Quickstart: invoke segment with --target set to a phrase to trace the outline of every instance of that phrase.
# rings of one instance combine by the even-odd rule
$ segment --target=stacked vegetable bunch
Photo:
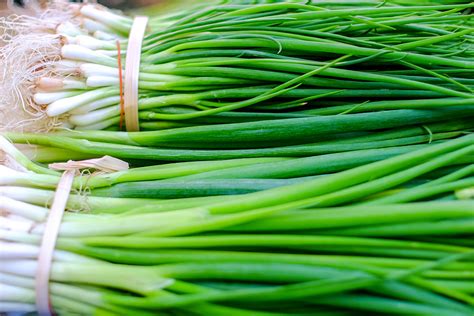
[[[355,168],[294,184],[248,194],[162,200],[101,196],[104,191],[93,189],[86,201],[89,208],[87,213],[68,212],[62,222],[51,277],[52,306],[60,313],[151,314],[248,315],[352,315],[357,309],[379,313],[415,315],[470,315],[472,311],[472,242],[474,206],[469,188],[474,185],[472,159],[474,151],[474,137],[468,136]],[[40,238],[44,231],[43,225],[59,176],[30,161],[5,141],[3,148],[13,162],[37,171],[21,172],[4,166],[1,175],[2,215],[2,262],[0,266],[2,310],[34,311],[34,276]],[[234,170],[223,162],[213,165],[214,171],[206,172],[205,164],[181,163],[139,168],[108,175],[76,177],[75,187],[79,190],[86,185],[93,188],[98,183],[153,174],[169,178],[173,184],[173,175],[194,173],[196,177]],[[72,211],[81,209],[85,198],[78,193],[71,196],[68,207]],[[250,167],[259,166],[258,161],[248,162]],[[468,161],[467,165],[457,166],[460,161]]]
[[[472,33],[474,29],[469,9],[473,4],[417,6],[403,6],[387,3],[357,5],[352,2],[323,2],[316,4],[301,4],[296,1],[265,4],[244,4],[240,0],[227,4],[210,5],[150,19],[142,50],[139,84],[140,91],[139,112],[141,128],[147,130],[220,123],[235,123],[282,119],[299,118],[302,125],[315,116],[352,115],[384,110],[385,116],[375,118],[384,127],[437,120],[428,111],[414,122],[400,122],[399,116],[412,117],[400,109],[415,109],[419,111],[443,107],[442,119],[464,116],[459,107],[472,104]],[[118,129],[123,118],[121,114],[119,65],[123,66],[127,53],[127,38],[133,20],[93,5],[57,9],[57,15],[62,14],[64,22],[39,20],[37,25],[29,20],[7,24],[7,34],[16,33],[3,50],[3,68],[9,70],[4,79],[5,84],[15,84],[14,92],[22,91],[21,101],[26,111],[32,112],[40,130],[42,117],[67,127],[85,130]],[[296,135],[292,139],[302,139]]]
[[[105,154],[128,161],[132,169],[104,174],[90,168],[76,177],[59,233],[50,279],[51,306],[58,314],[139,315],[340,315],[469,315],[473,314],[474,155],[474,113],[471,4],[411,6],[375,1],[322,1],[315,4],[292,1],[232,1],[152,18],[142,52],[139,111],[141,132],[121,132],[120,80],[117,38],[124,58],[132,19],[93,5],[52,7],[48,14],[60,12],[68,23],[46,23],[32,35],[46,40],[43,47],[26,50],[17,41],[30,35],[17,25],[3,51],[31,57],[28,76],[16,73],[22,117],[32,115],[29,120],[8,121],[0,138],[0,237],[0,311],[34,311],[37,258],[46,220],[61,174],[47,167],[50,163],[101,157]],[[13,126],[30,131],[54,128],[51,133],[18,133]],[[2,104],[7,114],[15,107]],[[1,66],[9,70],[6,58]]]

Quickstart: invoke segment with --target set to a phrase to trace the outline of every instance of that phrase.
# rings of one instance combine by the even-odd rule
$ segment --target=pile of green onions
[[[141,130],[155,130],[209,124],[236,123],[294,118],[309,119],[323,115],[330,117],[339,114],[400,110],[405,109],[431,110],[440,108],[459,109],[473,104],[472,56],[473,26],[468,4],[409,6],[384,2],[377,5],[325,2],[314,4],[287,2],[249,4],[244,1],[231,1],[173,14],[151,18],[142,49],[139,85],[140,92],[139,113]],[[50,117],[59,119],[65,127],[81,130],[118,129],[121,119],[117,40],[120,44],[124,61],[132,19],[93,5],[84,5],[75,13],[82,24],[73,19],[46,31],[56,33],[53,45],[57,49],[51,55],[43,56],[44,64],[35,64],[35,69],[41,69],[42,77],[19,83],[33,88],[32,97],[22,101],[37,111],[43,111]],[[444,119],[457,117],[446,113]]]
[[[178,12],[151,17],[142,49],[139,88],[140,132],[119,131],[123,121],[120,102],[119,59],[125,60],[132,18],[96,5],[55,3],[40,19],[21,17],[1,21],[8,41],[0,46],[0,99],[0,178],[0,312],[35,312],[35,275],[41,240],[61,173],[47,166],[52,163],[110,156],[127,161],[131,169],[104,174],[88,168],[75,177],[56,245],[50,279],[51,304],[56,314],[99,315],[214,315],[259,316],[356,315],[363,314],[468,316],[474,314],[474,220],[474,68],[472,3],[400,0],[388,1],[257,1],[231,0],[185,8]],[[11,59],[17,52],[21,68],[8,80]],[[30,49],[17,41],[38,37]],[[7,117],[19,107],[18,119]]]
[[[126,197],[119,193],[115,198],[95,194],[94,186],[103,183],[110,185],[124,179],[130,184],[146,174],[161,178],[164,184],[175,175],[182,179],[196,178],[215,179],[210,174],[231,175],[239,163],[243,169],[268,163],[267,158],[222,161],[211,167],[206,163],[178,163],[132,169],[114,174],[77,177],[75,185],[78,192],[71,195],[60,231],[51,277],[51,292],[54,309],[60,313],[98,314],[231,315],[349,315],[361,310],[377,313],[415,315],[470,315],[472,311],[472,244],[474,205],[472,201],[474,136],[468,135],[458,139],[418,148],[401,155],[296,183],[247,194],[171,199]],[[34,312],[34,273],[43,226],[59,175],[30,160],[4,139],[2,149],[23,173],[3,165],[0,177],[3,215],[0,233],[2,240],[0,274],[1,286],[0,305],[3,310]],[[90,188],[92,193],[85,199],[81,192]],[[292,159],[281,159],[272,163],[286,163]],[[88,211],[77,213],[85,203]]]

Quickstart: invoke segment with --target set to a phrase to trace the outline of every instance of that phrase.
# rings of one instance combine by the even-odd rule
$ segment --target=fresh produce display
[[[249,125],[256,129],[275,120],[290,119],[297,125],[318,124],[321,114],[332,123],[333,115],[353,116],[357,113],[371,113],[382,110],[383,117],[373,117],[381,125],[362,127],[354,122],[348,132],[393,127],[440,120],[432,116],[432,109],[444,108],[443,120],[465,115],[457,111],[472,104],[473,66],[471,45],[473,28],[471,14],[463,14],[473,4],[457,4],[422,6],[399,6],[389,2],[376,5],[324,2],[312,5],[296,1],[264,4],[235,3],[203,6],[192,11],[151,18],[142,49],[139,83],[139,117],[142,130],[153,130],[200,125],[260,122]],[[12,32],[18,32],[4,49],[4,68],[12,73],[5,75],[5,89],[12,88],[8,93],[34,117],[25,126],[35,122],[36,129],[57,124],[82,130],[117,129],[121,125],[120,82],[119,64],[125,64],[128,36],[133,20],[92,5],[56,8],[61,17],[37,20],[40,27],[27,18],[28,25],[12,22]],[[417,110],[420,116],[396,111],[403,109]],[[230,128],[238,130],[252,128],[238,125]],[[399,114],[412,121],[399,120]],[[298,133],[292,139],[302,140]],[[276,140],[264,138],[265,143]]]
[[[468,316],[474,313],[474,48],[474,4],[464,1],[252,1],[235,0],[202,2],[150,16],[142,46],[138,85],[139,131],[127,131],[123,89],[127,89],[125,61],[134,17],[94,4],[73,4],[58,0],[36,10],[37,16],[14,16],[2,19],[0,57],[0,312],[34,313],[38,310],[38,285],[44,236],[50,234],[48,221],[64,179],[61,170],[76,171],[59,229],[49,276],[50,310],[59,315],[252,315],[261,316],[346,315],[427,315]],[[102,157],[123,160],[121,168],[100,168],[91,162]]]

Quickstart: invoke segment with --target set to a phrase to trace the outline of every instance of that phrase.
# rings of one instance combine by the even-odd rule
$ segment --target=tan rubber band
[[[80,161],[69,161],[66,163],[55,163],[48,165],[51,169],[64,171],[71,170],[78,170],[82,169],[89,168],[108,173],[125,170],[129,169],[129,164],[119,159],[109,156],[104,156],[101,158],[84,160]]]
[[[42,237],[35,280],[36,300],[36,306],[38,314],[42,316],[53,315],[50,298],[49,287],[49,281],[54,251],[62,219],[73,182],[75,174],[75,170],[66,170],[63,174],[58,185],[50,212],[45,225],[45,232]]]
[[[140,16],[135,18],[131,30],[128,43],[125,67],[124,90],[125,114],[125,123],[127,131],[130,132],[139,131],[138,104],[138,89],[140,69],[141,53],[143,40],[148,22],[148,18]]]
[[[38,314],[42,316],[48,316],[53,315],[53,311],[50,298],[49,283],[54,252],[62,220],[72,187],[75,175],[80,170],[86,168],[92,168],[107,173],[129,169],[128,163],[118,159],[108,156],[97,159],[93,159],[81,161],[71,161],[64,163],[51,164],[50,168],[58,170],[65,170],[59,181],[55,194],[53,203],[50,212],[46,221],[40,247],[38,258],[38,264],[35,277],[36,307]]]

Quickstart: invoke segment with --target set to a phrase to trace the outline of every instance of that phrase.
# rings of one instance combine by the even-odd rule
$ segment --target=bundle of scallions
[[[358,313],[410,315],[472,315],[472,256],[472,243],[474,207],[472,198],[474,139],[472,134],[457,139],[422,147],[379,161],[290,184],[247,194],[171,199],[131,198],[121,194],[111,197],[95,194],[95,187],[125,180],[130,184],[153,174],[158,180],[192,174],[191,178],[219,179],[208,175],[232,173],[238,163],[243,170],[270,162],[247,159],[219,162],[210,168],[208,163],[179,163],[137,168],[106,175],[84,175],[77,178],[60,231],[52,269],[50,287],[53,308],[60,314],[139,315],[354,315]],[[39,242],[44,231],[44,223],[59,175],[40,164],[31,161],[4,138],[0,144],[8,163],[0,172],[1,219],[0,310],[34,312],[34,279]],[[86,198],[81,192],[92,189]],[[292,161],[281,159],[277,164]]]
[[[473,104],[473,20],[470,11],[473,3],[438,5],[401,5],[391,1],[327,1],[303,3],[298,1],[224,1],[220,3],[199,6],[164,16],[151,17],[143,44],[139,82],[139,117],[141,130],[157,130],[206,124],[238,123],[268,120],[293,119],[299,126],[316,117],[348,114],[381,112],[388,115],[392,111],[405,109],[430,110],[442,108],[455,111],[442,114],[443,119],[457,118],[457,110]],[[3,122],[15,127],[25,127],[33,131],[60,126],[82,130],[118,129],[121,120],[119,64],[127,55],[128,35],[133,19],[95,5],[62,5],[50,11],[56,15],[44,17],[35,24],[31,18],[6,22],[7,45],[2,47],[5,93],[14,93],[13,99],[33,116],[21,122]],[[402,125],[404,120],[397,117],[388,123],[389,117],[375,118],[383,126]],[[414,122],[421,124],[434,119],[428,113]],[[118,59],[118,39],[121,55]],[[392,112],[404,116],[403,112]]]
[[[119,66],[125,60],[132,18],[93,4],[72,4],[55,0],[39,18],[18,16],[1,20],[0,86],[0,312],[34,312],[37,259],[46,220],[61,174],[47,166],[51,163],[111,156],[127,161],[131,169],[105,174],[89,168],[76,176],[60,230],[50,278],[51,307],[60,315],[243,315],[270,316],[337,315],[427,315],[468,316],[474,314],[474,242],[474,95],[473,4],[462,1],[363,0],[359,1],[215,1],[183,8],[180,12],[151,17],[142,49],[139,85],[140,132],[118,131],[122,123]]]

